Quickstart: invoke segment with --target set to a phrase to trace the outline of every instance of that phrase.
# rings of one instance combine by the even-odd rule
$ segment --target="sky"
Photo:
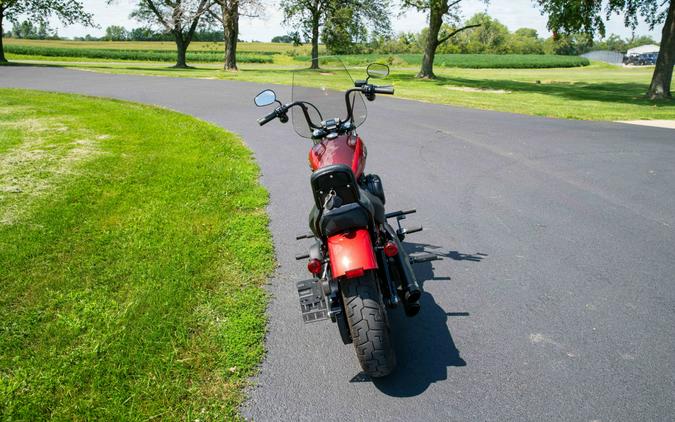
[[[547,37],[551,35],[546,26],[546,18],[542,16],[532,0],[491,0],[488,5],[479,0],[464,0],[462,11],[464,18],[468,18],[478,12],[486,12],[508,27],[512,31],[524,27],[536,29],[541,37]],[[83,0],[85,8],[94,14],[94,19],[99,28],[86,28],[80,25],[64,26],[55,21],[53,26],[57,28],[60,36],[71,37],[83,36],[89,34],[96,36],[102,36],[106,27],[112,25],[121,25],[128,29],[143,25],[128,17],[136,1],[128,0],[116,0],[112,5],[108,5],[105,0]],[[290,29],[282,26],[282,14],[278,7],[278,0],[264,0],[267,6],[264,19],[243,19],[240,23],[240,39],[247,41],[270,41],[273,36],[286,34]],[[393,32],[419,32],[426,24],[426,15],[415,12],[409,12],[404,15],[392,17]],[[624,38],[630,37],[632,32],[630,28],[625,28],[622,16],[614,16],[607,23],[607,34],[617,34]],[[636,30],[636,35],[651,35],[656,41],[660,39],[660,27],[650,32],[647,24],[642,23]]]

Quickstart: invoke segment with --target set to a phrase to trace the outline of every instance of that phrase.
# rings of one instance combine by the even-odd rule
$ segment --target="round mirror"
[[[274,103],[276,100],[276,95],[274,91],[269,89],[261,92],[255,97],[254,101],[256,106],[260,107],[267,106]]]
[[[367,73],[369,77],[378,78],[383,78],[389,75],[389,68],[387,65],[379,63],[371,63],[367,68]]]

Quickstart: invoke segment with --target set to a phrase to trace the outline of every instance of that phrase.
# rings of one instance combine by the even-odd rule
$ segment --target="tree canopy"
[[[312,47],[312,68],[318,68],[318,47],[321,28],[329,30],[325,37],[325,41],[330,44],[330,48],[343,51],[355,42],[370,27],[376,32],[388,31],[390,23],[389,18],[390,0],[281,0],[280,6],[284,14],[284,24],[301,30],[306,39],[310,40]]]
[[[5,18],[14,22],[20,17],[27,18],[29,21],[43,25],[46,29],[49,18],[55,16],[65,24],[72,24],[78,22],[88,26],[93,26],[93,15],[85,10],[81,1],[77,0],[0,0],[0,34],[4,33],[3,28],[3,22]],[[6,62],[2,42],[2,36],[0,35],[0,62]]]
[[[656,25],[663,24],[661,44],[661,50],[656,65],[648,93],[649,98],[655,99],[671,97],[670,88],[675,60],[675,3],[671,0],[536,0],[544,14],[548,15],[548,26],[556,35],[583,32],[592,37],[597,32],[604,37],[606,28],[605,21],[615,15],[622,13],[624,17],[624,22],[627,27],[635,29],[642,18],[652,30]]]

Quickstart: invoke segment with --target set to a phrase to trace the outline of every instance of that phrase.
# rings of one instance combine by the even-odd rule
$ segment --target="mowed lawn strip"
[[[0,89],[0,367],[0,420],[88,420],[205,419],[222,420],[236,417],[245,384],[263,355],[266,295],[262,287],[275,262],[265,209],[268,195],[258,182],[259,171],[249,151],[237,137],[203,121],[156,107],[80,96]]]

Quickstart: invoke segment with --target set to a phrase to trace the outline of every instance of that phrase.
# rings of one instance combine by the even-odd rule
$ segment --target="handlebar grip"
[[[276,110],[266,116],[259,119],[257,121],[261,127],[277,117],[277,112]]]
[[[374,92],[378,94],[384,94],[393,95],[394,93],[394,87],[392,86],[377,86],[375,87],[374,88]]]

